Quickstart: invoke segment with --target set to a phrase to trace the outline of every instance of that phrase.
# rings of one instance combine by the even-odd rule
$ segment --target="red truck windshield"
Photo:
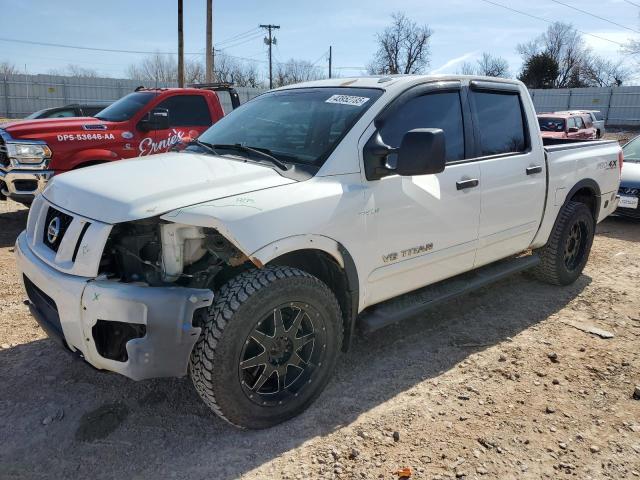
[[[135,92],[127,95],[96,114],[95,117],[101,120],[115,122],[127,121],[153,98],[158,94],[151,92]]]

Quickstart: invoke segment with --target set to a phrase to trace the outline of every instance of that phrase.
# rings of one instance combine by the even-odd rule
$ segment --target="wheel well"
[[[568,201],[572,201],[582,203],[588,206],[595,220],[596,218],[597,220],[599,204],[598,199],[594,191],[589,187],[582,187],[574,193]]]
[[[327,253],[321,250],[307,249],[288,253],[269,261],[269,265],[287,266],[300,269],[316,277],[328,286],[337,298],[342,312],[344,333],[343,350],[347,350],[351,340],[355,318],[353,306],[358,300],[357,285],[350,285],[349,277],[343,268]]]
[[[108,162],[105,160],[92,160],[90,161],[84,162],[75,166],[73,169],[78,169],[92,166],[102,164]]]

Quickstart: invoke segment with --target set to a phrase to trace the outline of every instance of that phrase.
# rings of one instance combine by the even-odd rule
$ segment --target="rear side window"
[[[576,128],[577,126],[576,122],[574,117],[570,117],[572,118],[568,118],[567,123],[567,127],[570,128]]]
[[[408,131],[419,128],[438,128],[444,130],[447,161],[453,161],[465,159],[464,134],[463,119],[459,92],[444,92],[427,94],[411,99],[386,120],[380,131],[381,138],[388,146],[399,148],[403,137]]]
[[[471,91],[471,97],[475,123],[479,132],[479,156],[486,156],[511,153],[523,152],[527,149],[528,145],[522,106],[518,93],[496,92],[483,92]]]
[[[592,113],[596,121],[602,121],[604,118],[602,112],[598,111],[596,111]]]
[[[171,127],[188,126],[210,126],[212,123],[208,106],[204,97],[200,95],[177,95],[168,98],[160,103],[156,108],[165,108],[169,110],[169,122]]]

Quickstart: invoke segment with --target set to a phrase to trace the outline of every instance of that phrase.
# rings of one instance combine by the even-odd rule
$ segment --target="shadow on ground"
[[[597,235],[601,235],[609,238],[628,241],[640,242],[640,219],[633,219],[625,217],[615,216],[610,216],[598,225],[596,231]]]
[[[152,478],[235,478],[254,469],[317,436],[322,436],[353,422],[362,414],[407,391],[416,384],[438,376],[457,365],[471,354],[514,336],[558,311],[579,294],[592,280],[584,275],[573,285],[563,288],[551,287],[518,275],[451,302],[427,315],[392,326],[355,341],[352,349],[341,357],[334,378],[326,390],[310,409],[292,421],[265,431],[240,431],[219,420],[202,403],[187,378],[134,382],[114,374],[99,372],[64,353],[49,339],[0,350],[0,438],[4,438],[0,456],[0,478],[106,478],[142,476]]]
[[[20,209],[22,210],[17,210],[5,212],[0,212],[0,248],[13,246],[19,233],[26,228],[26,225],[28,213],[28,209]]]

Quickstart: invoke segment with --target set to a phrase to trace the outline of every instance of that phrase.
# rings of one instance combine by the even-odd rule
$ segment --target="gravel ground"
[[[64,353],[43,334],[22,303],[24,297],[13,266],[13,241],[26,222],[26,210],[11,202],[0,202],[0,380],[0,478],[152,478],[219,479],[398,478],[396,470],[409,467],[413,478],[552,479],[640,478],[640,401],[633,399],[634,389],[640,382],[640,224],[612,218],[600,224],[586,272],[575,284],[564,288],[551,287],[519,275],[457,300],[432,313],[357,339],[351,351],[341,357],[334,379],[316,403],[300,417],[267,431],[240,431],[219,420],[202,404],[187,378],[134,382],[113,374],[99,372]],[[580,330],[576,326],[593,325],[616,335],[608,340]]]

